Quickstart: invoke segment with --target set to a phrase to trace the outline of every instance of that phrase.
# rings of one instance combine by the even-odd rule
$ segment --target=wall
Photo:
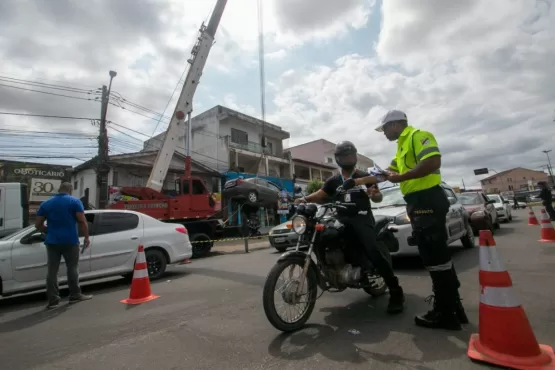
[[[98,208],[98,205],[96,199],[97,194],[97,190],[96,171],[93,169],[85,169],[73,174],[71,180],[74,187],[73,195],[79,198],[84,197],[84,191],[87,187],[89,190],[89,203]],[[110,182],[110,177],[108,178],[109,182]],[[111,176],[111,173],[108,175]]]
[[[523,168],[518,168],[508,172],[487,180],[481,180],[482,190],[487,193],[496,193],[504,191],[511,191],[509,190],[518,191],[528,189],[528,181],[532,181],[532,184],[535,188],[538,181],[548,181],[548,174],[540,171],[536,171]]]

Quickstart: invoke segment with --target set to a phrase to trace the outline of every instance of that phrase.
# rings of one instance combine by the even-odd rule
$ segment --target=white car
[[[502,196],[498,194],[490,194],[486,197],[495,202],[493,205],[495,207],[498,219],[499,219],[505,222],[509,222],[512,221],[511,203]]]
[[[412,236],[413,230],[408,216],[406,212],[406,203],[398,186],[386,188],[381,190],[383,197],[382,203],[372,203],[373,214],[376,216],[385,216],[391,218],[391,226],[398,231],[395,234],[399,242],[399,251],[391,251],[391,256],[413,256],[419,254],[417,246],[409,245],[408,238]],[[468,213],[460,203],[453,189],[443,182],[441,186],[445,192],[451,204],[447,217],[446,227],[448,236],[448,245],[458,240],[462,242],[463,247],[468,249],[475,247],[475,240],[471,225],[470,225]]]
[[[84,212],[88,222],[91,244],[80,256],[79,267],[80,281],[116,276],[128,276],[132,275],[139,244],[144,246],[150,279],[160,278],[165,272],[167,265],[182,262],[192,257],[192,247],[185,227],[178,224],[163,223],[147,215],[138,212],[119,210],[94,210]],[[44,243],[44,235],[36,230],[34,226],[30,226],[0,239],[0,295],[6,296],[45,288],[47,269],[46,249]],[[67,280],[66,268],[62,258],[59,274],[59,284],[65,284]],[[81,244],[84,237],[80,237]]]

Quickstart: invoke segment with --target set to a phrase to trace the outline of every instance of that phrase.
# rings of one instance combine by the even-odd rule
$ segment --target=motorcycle
[[[342,292],[348,288],[362,289],[368,294],[374,297],[380,296],[386,293],[387,287],[382,277],[374,269],[369,285],[364,283],[361,267],[357,264],[358,256],[353,246],[348,245],[344,226],[337,217],[337,209],[351,207],[355,203],[335,202],[318,206],[314,204],[299,205],[289,225],[299,236],[296,249],[282,254],[268,275],[263,289],[263,307],[268,320],[277,329],[284,332],[292,332],[302,328],[311,315],[317,299],[325,292]],[[392,263],[390,253],[399,250],[399,243],[394,234],[397,230],[391,225],[392,217],[380,216],[375,219],[375,229],[377,233],[377,247]],[[279,314],[276,305],[276,294],[288,306],[303,306],[292,319],[286,319]],[[288,276],[276,292],[276,287],[281,276],[287,269]],[[308,252],[299,251],[300,246],[308,245]],[[297,266],[301,272],[297,277],[293,276]],[[322,291],[318,297],[318,286]],[[291,308],[285,311],[292,312]]]

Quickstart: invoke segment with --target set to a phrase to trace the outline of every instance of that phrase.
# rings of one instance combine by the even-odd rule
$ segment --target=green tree
[[[307,186],[307,194],[312,194],[312,193],[317,191],[322,188],[323,184],[324,184],[321,180],[317,179],[314,179],[309,182]]]

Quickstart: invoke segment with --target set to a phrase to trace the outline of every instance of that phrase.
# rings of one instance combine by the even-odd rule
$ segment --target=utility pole
[[[548,162],[548,170],[550,177],[550,182],[553,184],[555,181],[555,180],[553,177],[552,167],[551,164],[549,154],[552,150],[543,150],[542,152],[546,154]]]
[[[118,74],[114,71],[109,72],[110,79],[109,86],[102,85],[101,108],[101,114],[99,132],[99,137],[98,160],[96,172],[97,172],[97,192],[96,196],[99,209],[105,209],[108,201],[108,175],[110,171],[109,160],[109,155],[108,136],[106,124],[106,119],[112,82],[113,78]]]

